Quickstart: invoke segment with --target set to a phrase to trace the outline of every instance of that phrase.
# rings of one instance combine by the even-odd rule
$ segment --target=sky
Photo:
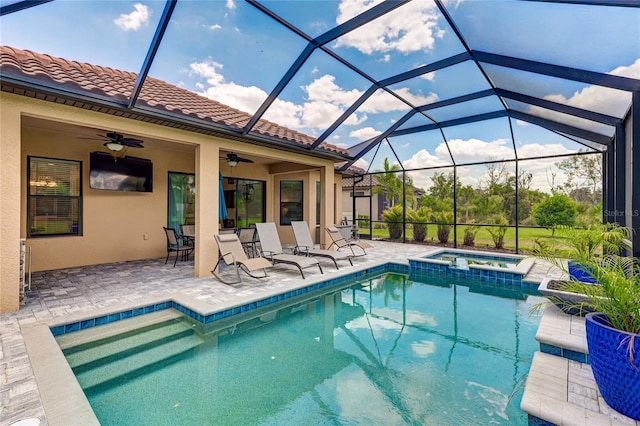
[[[209,1],[179,0],[149,75],[247,112],[255,112],[308,44],[306,40],[247,3],[235,0]],[[324,51],[317,48],[304,63],[264,115],[266,119],[313,136],[320,136],[372,83],[464,52],[465,48],[432,0],[415,0],[326,44],[327,50],[356,65],[362,73],[355,72]],[[640,8],[607,7],[504,0],[445,0],[444,5],[471,49],[640,79]],[[163,1],[131,1],[59,0],[0,17],[0,41],[4,45],[138,73],[164,7]],[[486,77],[471,60],[388,86],[402,101],[385,90],[378,90],[326,138],[329,143],[348,148],[378,135],[405,116],[412,106],[420,106],[490,88],[488,79],[498,87],[618,117],[625,116],[631,101],[630,93],[485,64]],[[589,148],[530,123],[501,118],[391,138],[391,145],[405,168],[452,164],[451,155],[457,164],[498,159],[530,158],[575,152]],[[307,35],[315,38],[379,3],[370,0],[268,1],[259,2]],[[417,114],[399,128],[404,129],[433,123],[430,118],[440,121],[504,109],[498,98],[492,97],[427,111],[429,118]],[[508,100],[509,108],[610,135],[613,128]],[[365,169],[380,170],[384,156],[395,157],[388,146],[381,146],[375,158],[373,149],[355,164]],[[545,187],[549,168],[559,160],[529,162],[535,184]],[[428,188],[429,178],[417,172],[416,183]],[[481,179],[476,174],[465,184]],[[3,7],[13,1],[0,0]]]

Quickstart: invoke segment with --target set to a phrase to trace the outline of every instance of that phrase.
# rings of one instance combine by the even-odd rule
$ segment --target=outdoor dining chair
[[[178,257],[181,256],[183,260],[187,260],[189,255],[194,251],[194,247],[186,244],[182,238],[183,237],[178,236],[176,231],[172,228],[163,227],[166,235],[167,245],[167,256],[165,260],[165,265],[169,259],[170,253],[175,252],[176,256],[173,267],[175,267],[177,262]]]

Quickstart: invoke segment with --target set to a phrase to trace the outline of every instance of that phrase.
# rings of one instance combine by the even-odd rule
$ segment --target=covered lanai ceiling
[[[461,0],[369,1],[363,0],[281,1],[61,1],[1,1],[0,35],[2,45],[53,55],[62,58],[138,73],[135,89],[119,107],[133,111],[142,110],[137,99],[151,76],[251,114],[251,119],[240,127],[227,126],[224,131],[258,141],[264,136],[255,130],[259,120],[266,119],[315,138],[302,149],[316,151],[322,142],[349,149],[342,169],[354,164],[366,170],[380,169],[382,158],[389,158],[407,169],[567,155],[580,151],[598,152],[605,150],[632,106],[632,93],[640,91],[640,3],[636,0],[579,1]],[[262,142],[277,145],[278,141],[271,138]],[[222,127],[204,121],[198,125]],[[3,72],[2,79],[17,79]]]

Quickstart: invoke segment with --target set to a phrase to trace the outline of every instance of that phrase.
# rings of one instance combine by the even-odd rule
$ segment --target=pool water
[[[514,291],[515,299],[495,296],[492,289],[480,283],[468,287],[466,282],[450,280],[429,284],[398,274],[389,273],[324,294],[306,294],[304,299],[291,299],[274,309],[241,314],[240,321],[224,320],[204,327],[187,318],[168,321],[121,337],[68,349],[64,351],[101,424],[205,425],[373,424],[396,425],[527,424],[527,416],[519,408],[523,384],[534,352],[539,348],[534,337],[540,319],[529,311],[541,299]],[[108,345],[121,352],[108,354]]]

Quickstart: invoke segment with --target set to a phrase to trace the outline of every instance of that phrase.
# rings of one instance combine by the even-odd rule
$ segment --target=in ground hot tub
[[[471,279],[503,285],[509,285],[522,286],[523,279],[533,265],[535,259],[523,256],[494,253],[482,253],[470,250],[442,248],[426,256],[409,258],[409,266],[412,273],[437,275]]]

